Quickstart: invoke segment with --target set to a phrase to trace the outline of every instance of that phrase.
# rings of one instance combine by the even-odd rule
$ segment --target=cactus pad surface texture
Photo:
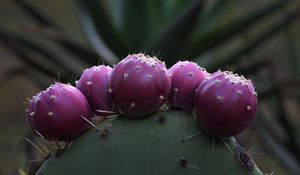
[[[96,125],[100,132],[94,132],[97,130],[92,128],[80,137],[74,140],[73,144],[59,155],[47,158],[36,174],[39,175],[64,175],[68,174],[85,175],[175,175],[197,175],[201,174],[218,175],[263,175],[256,166],[247,152],[243,152],[243,148],[238,145],[234,138],[214,138],[205,134],[200,128],[194,115],[192,114],[174,110],[155,113],[145,118],[132,119],[123,117],[113,119],[105,119]]]

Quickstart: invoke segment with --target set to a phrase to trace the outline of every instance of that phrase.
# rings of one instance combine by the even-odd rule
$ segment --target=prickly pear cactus
[[[99,114],[97,115],[102,115],[104,114],[98,111],[101,110],[112,111],[112,103],[110,95],[108,90],[109,76],[112,69],[111,67],[102,65],[98,65],[100,66],[94,66],[90,68],[85,70],[78,81],[76,81],[76,88],[78,88],[86,97],[94,113]]]
[[[237,143],[233,138],[227,139],[213,138],[205,134],[200,128],[194,116],[180,111],[167,111],[165,112],[159,112],[145,118],[132,119],[121,117],[114,119],[105,119],[98,124],[99,132],[95,132],[95,129],[91,129],[73,142],[71,146],[55,157],[49,157],[40,168],[36,174],[51,175],[64,175],[68,174],[85,175],[93,175],[97,174],[110,175],[169,175],[189,175],[210,174],[215,175],[219,174],[226,175],[262,175],[255,165],[247,152],[241,147]]]
[[[222,72],[220,71],[213,74],[201,83],[198,88],[195,97],[196,110],[199,121],[202,127],[205,131],[211,135],[222,137],[228,137],[236,135],[243,131],[256,116],[257,102],[257,96],[252,83],[251,80],[246,80],[243,76],[239,76],[230,72]]]
[[[72,86],[60,83],[55,83],[48,88],[44,91],[42,91],[32,98],[31,103],[29,108],[26,112],[27,119],[30,125],[35,132],[39,135],[45,139],[50,140],[65,140],[69,141],[73,139],[83,133],[89,126],[83,118],[89,120],[92,115],[88,102],[83,94],[79,90]]]
[[[194,109],[194,103],[195,91],[202,81],[209,76],[209,72],[208,74],[205,69],[202,68],[195,63],[190,61],[180,61],[175,64],[168,70],[169,72],[172,76],[172,84],[171,93],[169,99],[170,104],[174,107],[175,107],[188,111],[190,111]]]
[[[115,66],[111,74],[110,85],[110,91],[113,101],[114,110],[128,117],[144,117],[151,113],[159,108],[166,102],[170,92],[171,86],[171,78],[166,68],[165,64],[155,57],[151,57],[147,55],[141,54],[132,54],[123,59],[119,64]]]

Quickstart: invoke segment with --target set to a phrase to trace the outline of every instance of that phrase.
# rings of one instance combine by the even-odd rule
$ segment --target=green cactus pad
[[[225,140],[227,147],[220,138],[215,138],[213,143],[211,137],[202,132],[196,120],[190,115],[180,111],[169,111],[167,112],[159,112],[143,119],[131,119],[120,117],[111,121],[106,120],[101,122],[98,127],[109,131],[107,136],[100,136],[93,128],[79,138],[75,140],[71,146],[58,156],[48,158],[36,174],[49,175],[64,175],[68,174],[81,175],[162,175],[197,175],[202,174],[221,175],[263,175],[258,168],[254,165],[253,171],[243,165],[242,161],[237,159],[235,153],[237,146],[233,138]],[[246,161],[245,156],[242,160]],[[189,138],[188,136],[194,136]]]

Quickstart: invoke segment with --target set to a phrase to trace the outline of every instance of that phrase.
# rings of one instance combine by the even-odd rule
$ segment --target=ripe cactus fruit
[[[164,63],[159,60],[155,57],[151,57],[147,55],[141,54],[132,54],[134,55],[129,55],[125,58],[117,65],[114,68],[111,74],[110,85],[110,91],[113,101],[114,109],[123,115],[130,117],[137,117],[146,116],[160,107],[165,103],[169,94],[171,86],[171,79],[169,73],[168,73]]]
[[[100,122],[97,126],[99,128],[108,128],[110,134],[102,138],[92,129],[88,131],[74,142],[69,148],[65,150],[57,157],[48,157],[36,174],[51,175],[64,175],[68,174],[85,175],[103,174],[108,175],[117,175],[121,174],[128,175],[195,175],[203,174],[210,175],[262,175],[263,173],[257,168],[250,155],[246,151],[241,152],[241,146],[238,146],[234,138],[223,138],[224,142],[217,138],[212,145],[212,138],[200,132],[197,121],[191,116],[181,111],[170,110],[165,112],[159,112],[151,115],[151,117],[142,118],[138,120],[131,120],[127,118],[118,118],[114,120],[106,119]],[[161,117],[164,116],[165,120],[162,124],[152,119]]]
[[[87,122],[82,117],[88,119],[92,116],[88,102],[83,94],[79,90],[74,87],[70,85],[66,85],[61,83],[56,83],[50,86],[46,91],[42,91],[38,94],[32,98],[30,106],[26,113],[29,123],[32,129],[45,139],[50,140],[60,140],[69,141],[79,135],[89,126]]]
[[[251,81],[230,72],[224,72],[218,71],[210,76],[200,84],[196,91],[195,100],[195,104],[197,116],[200,123],[203,129],[209,134],[216,136],[222,137],[226,137],[235,135],[239,133],[246,128],[249,123],[254,119],[256,113],[257,105],[257,96]]]
[[[94,113],[99,115],[103,115],[105,114],[97,111],[98,110],[107,111],[111,111],[112,109],[112,103],[110,95],[108,89],[109,78],[112,68],[108,66],[101,65],[99,66],[94,66],[90,68],[85,70],[78,81],[76,83],[76,88],[78,88],[86,97]]]
[[[172,84],[171,93],[169,99],[170,104],[175,107],[180,108],[184,110],[192,110],[194,107],[194,99],[195,91],[196,89],[203,80],[210,74],[206,72],[206,70],[200,67],[195,63],[188,61],[179,61],[170,68],[169,71],[172,76]]]

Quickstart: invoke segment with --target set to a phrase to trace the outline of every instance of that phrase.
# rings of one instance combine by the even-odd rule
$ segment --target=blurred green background
[[[152,0],[65,0],[57,1],[43,0],[0,0],[0,140],[0,174],[18,174],[19,167],[26,172],[29,166],[32,173],[39,164],[41,157],[32,146],[25,141],[26,137],[34,141],[35,137],[31,132],[24,116],[27,100],[32,96],[55,81],[74,83],[84,68],[101,63],[112,65],[128,54],[140,52],[155,55],[166,62],[168,67],[179,60],[193,60],[211,72],[221,69],[231,70],[253,80],[259,97],[259,110],[256,119],[249,128],[237,137],[251,154],[262,171],[268,174],[300,174],[300,132],[298,128],[300,124],[299,108],[300,98],[300,45],[300,2],[295,0]]]

